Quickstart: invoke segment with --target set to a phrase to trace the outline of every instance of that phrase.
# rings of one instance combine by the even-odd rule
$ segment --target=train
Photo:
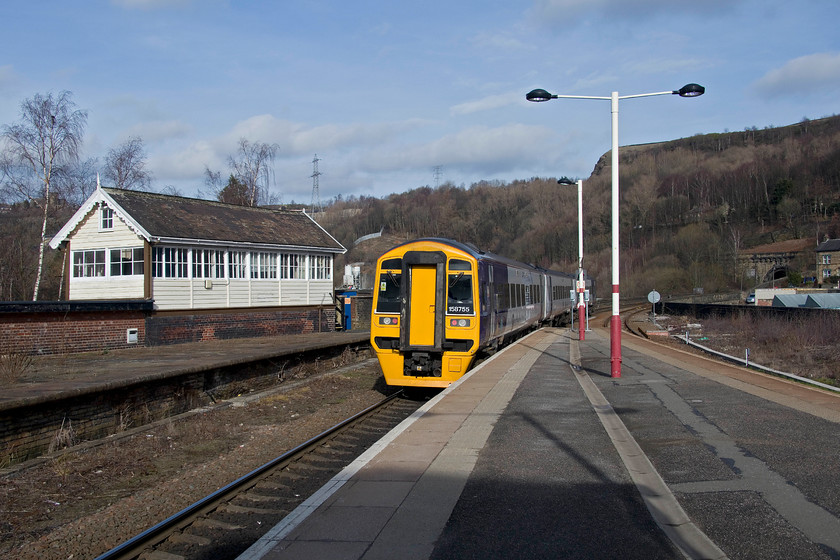
[[[423,388],[444,388],[466,374],[479,352],[497,349],[524,332],[542,325],[558,325],[569,319],[574,307],[573,292],[576,278],[575,274],[549,270],[483,251],[470,244],[442,238],[422,238],[400,244],[386,252],[377,260],[371,317],[371,342],[388,385]],[[595,298],[590,278],[585,279],[591,298]]]

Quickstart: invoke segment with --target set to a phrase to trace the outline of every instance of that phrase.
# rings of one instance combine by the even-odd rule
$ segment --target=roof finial
[[[98,171],[97,173],[97,190],[99,190],[101,189],[100,178]]]

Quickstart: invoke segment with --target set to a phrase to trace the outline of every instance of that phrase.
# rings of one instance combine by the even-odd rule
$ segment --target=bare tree
[[[236,157],[229,157],[229,166],[233,175],[237,181],[245,186],[248,206],[256,206],[266,201],[269,196],[269,188],[273,173],[273,161],[278,149],[278,145],[257,142],[253,143],[242,137],[239,142],[239,149]]]
[[[2,165],[4,187],[13,191],[19,196],[40,208],[43,212],[40,236],[38,264],[32,300],[37,301],[43,268],[45,237],[51,202],[61,194],[57,187],[61,184],[60,178],[68,166],[72,167],[77,163],[87,116],[87,112],[76,109],[70,92],[64,91],[55,96],[51,93],[45,96],[38,94],[22,102],[20,123],[3,128],[3,150]]]
[[[123,189],[148,191],[152,177],[150,172],[145,169],[146,157],[142,139],[138,137],[131,137],[126,141],[117,147],[109,150],[105,160],[105,166],[102,173],[104,178],[118,188]]]

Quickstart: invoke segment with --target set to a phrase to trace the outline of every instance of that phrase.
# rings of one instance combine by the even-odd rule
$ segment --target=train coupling
[[[433,377],[441,377],[442,367],[442,361],[440,355],[433,355],[427,352],[413,352],[404,360],[404,374],[408,376]]]

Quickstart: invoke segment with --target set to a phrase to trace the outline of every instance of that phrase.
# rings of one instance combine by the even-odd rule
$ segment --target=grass
[[[795,316],[771,318],[756,318],[747,314],[709,318],[702,321],[703,335],[709,337],[717,349],[739,357],[749,347],[751,361],[775,369],[814,379],[824,379],[826,383],[837,384],[840,378],[836,365],[840,359],[840,346],[836,345],[840,337],[840,313],[828,312],[815,317],[804,318]]]
[[[32,358],[29,354],[15,353],[0,355],[0,382],[9,383],[16,383],[32,368]]]

